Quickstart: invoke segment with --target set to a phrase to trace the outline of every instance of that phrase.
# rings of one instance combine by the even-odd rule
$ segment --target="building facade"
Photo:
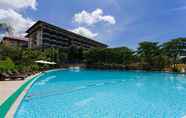
[[[82,36],[67,30],[61,28],[50,24],[42,21],[39,21],[32,26],[32,27],[27,30],[28,35],[27,36],[29,40],[29,47],[32,48],[67,48],[72,46],[86,48],[91,48],[96,47],[105,48],[108,46],[104,44],[88,38]]]
[[[176,45],[174,49],[179,55],[179,56],[183,56],[186,57],[186,42],[179,42],[177,43],[176,44]]]
[[[27,48],[28,46],[28,39],[26,38],[12,37],[7,37],[7,36],[3,38],[1,42],[3,45],[14,47],[20,47]]]

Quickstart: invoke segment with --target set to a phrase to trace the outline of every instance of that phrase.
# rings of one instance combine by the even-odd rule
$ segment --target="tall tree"
[[[126,47],[121,47],[123,48],[108,48],[102,49],[104,48],[99,48],[89,49],[85,54],[86,61],[91,64],[101,64],[99,63],[104,64],[122,64],[126,65],[132,62],[133,58],[133,53],[130,49]]]
[[[154,66],[158,66],[155,64],[157,63],[157,59],[159,55],[160,49],[160,47],[157,42],[148,42],[147,41],[139,43],[139,47],[137,51],[137,53],[140,59],[141,63],[145,68],[150,69]]]
[[[174,65],[175,64],[180,62],[180,58],[181,56],[186,54],[186,38],[177,38],[172,40],[167,42],[166,41],[163,45],[162,43],[162,47],[164,54],[166,54],[169,58],[170,59],[166,61],[168,61],[172,64]]]

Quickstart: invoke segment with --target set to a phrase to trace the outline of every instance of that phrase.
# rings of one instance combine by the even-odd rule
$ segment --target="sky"
[[[42,20],[47,22],[61,27],[74,32],[96,40],[105,43],[111,47],[119,47],[126,46],[134,49],[138,47],[138,43],[144,41],[153,41],[162,43],[171,39],[179,37],[186,37],[186,0],[0,0],[0,23],[6,23],[11,26],[15,35],[19,35],[21,36],[25,35],[25,30],[27,29],[37,21]],[[5,35],[2,32],[0,35]]]

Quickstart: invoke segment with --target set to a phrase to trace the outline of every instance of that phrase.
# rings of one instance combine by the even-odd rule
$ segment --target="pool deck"
[[[38,74],[32,75],[28,77],[24,80],[16,81],[0,81],[0,105],[2,105],[2,103],[6,101],[8,97],[9,97],[21,86],[26,82],[36,76],[40,74],[39,72]],[[34,81],[30,83],[20,95],[16,100],[15,102],[10,109],[6,115],[6,118],[13,118],[16,111],[16,110],[24,97],[27,92],[31,86],[34,82]]]
[[[26,80],[16,81],[0,81],[0,105],[11,95],[24,83],[29,79],[24,79]]]

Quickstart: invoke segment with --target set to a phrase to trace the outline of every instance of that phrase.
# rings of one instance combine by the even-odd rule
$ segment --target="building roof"
[[[7,36],[6,36],[2,38],[4,39],[2,40],[13,40],[21,42],[28,42],[28,39],[27,38],[19,37]]]
[[[48,25],[55,28],[63,31],[67,33],[68,34],[72,34],[77,37],[80,38],[87,39],[85,40],[90,40],[96,43],[100,43],[98,44],[103,45],[106,47],[107,47],[107,45],[102,43],[98,41],[96,41],[94,40],[83,36],[73,32],[62,28],[48,23],[44,21],[38,20],[40,21],[38,21],[27,30],[26,33],[30,33],[31,30],[39,25]],[[29,34],[26,36],[27,37]]]

